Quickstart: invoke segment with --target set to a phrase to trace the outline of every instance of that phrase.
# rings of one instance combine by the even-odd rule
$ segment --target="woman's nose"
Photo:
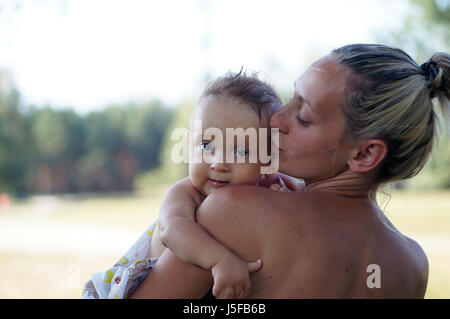
[[[287,104],[286,106],[284,106],[271,116],[270,124],[269,124],[271,128],[278,128],[281,134],[282,133],[287,134],[288,132],[288,127],[287,116],[289,112]]]

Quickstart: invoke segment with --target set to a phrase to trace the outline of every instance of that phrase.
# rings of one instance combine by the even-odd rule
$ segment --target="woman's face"
[[[342,137],[344,132],[345,122],[341,107],[344,100],[345,87],[349,73],[336,62],[334,56],[328,55],[312,64],[306,71],[295,83],[294,94],[290,102],[272,116],[270,124],[271,128],[279,128],[279,171],[289,175],[302,178],[308,183],[334,176],[347,168],[350,146]]]

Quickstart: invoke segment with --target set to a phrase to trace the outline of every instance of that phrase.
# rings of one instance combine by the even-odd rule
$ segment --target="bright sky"
[[[214,77],[231,70],[238,71],[241,67],[264,72],[262,77],[280,89],[290,89],[294,81],[312,60],[343,44],[375,41],[374,36],[399,27],[407,10],[405,1],[373,0],[276,0],[178,0],[150,1],[120,0],[5,0],[0,7],[0,68],[9,69],[25,103],[40,105],[48,103],[55,107],[72,107],[82,113],[104,107],[107,103],[146,100],[157,97],[167,103],[176,103],[185,98],[197,98],[204,84],[203,80],[207,71]],[[16,3],[22,4],[16,10]]]

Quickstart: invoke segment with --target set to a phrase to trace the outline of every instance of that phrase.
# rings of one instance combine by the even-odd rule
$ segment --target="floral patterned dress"
[[[126,299],[132,294],[154,266],[158,258],[147,258],[146,256],[149,250],[153,233],[157,224],[156,220],[141,236],[137,241],[120,259],[115,265],[104,271],[94,273],[90,279],[83,285],[82,296],[83,299]]]

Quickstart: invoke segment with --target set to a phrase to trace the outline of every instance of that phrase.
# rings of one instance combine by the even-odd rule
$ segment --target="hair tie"
[[[430,97],[432,99],[437,96],[436,95],[436,90],[435,88],[431,86],[431,84],[436,78],[439,72],[439,69],[437,65],[434,61],[428,61],[430,62],[423,63],[420,67],[421,71],[422,70],[423,74],[430,83],[428,86]]]

